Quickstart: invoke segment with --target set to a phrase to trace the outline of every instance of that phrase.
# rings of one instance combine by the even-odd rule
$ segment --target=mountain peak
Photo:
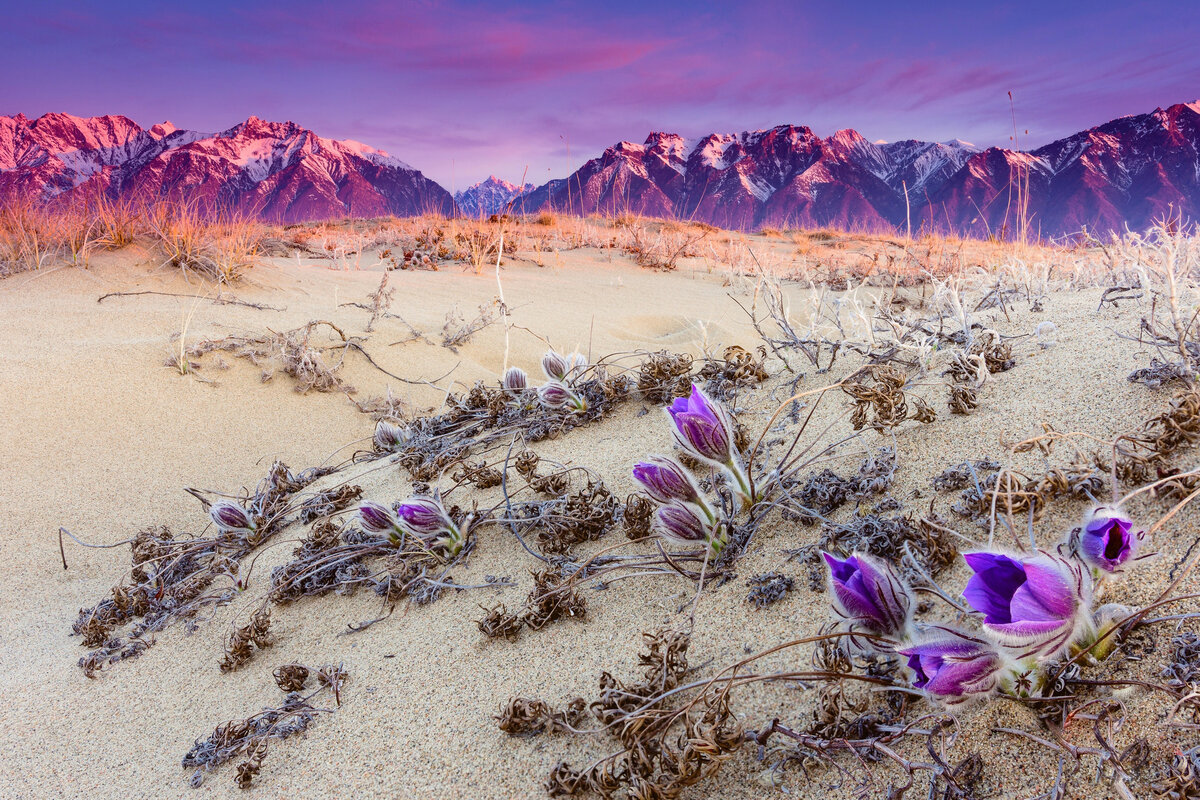
[[[149,130],[150,134],[157,139],[161,139],[179,129],[175,126],[171,121],[167,120],[163,122],[153,125]]]
[[[531,191],[536,187],[532,184],[519,186],[490,174],[487,179],[456,193],[454,197],[461,213],[469,217],[483,217],[507,211],[514,200]]]
[[[223,209],[285,222],[353,216],[412,215],[433,210],[449,214],[455,209],[449,193],[416,170],[384,152],[359,142],[323,139],[291,122],[269,122],[254,116],[216,135],[182,130],[165,120],[146,131],[124,116],[83,118],[54,112],[30,122],[21,114],[0,127],[0,196],[11,190],[47,199],[100,192],[115,200],[139,197],[209,200],[220,197]],[[24,139],[20,149],[11,145]]]

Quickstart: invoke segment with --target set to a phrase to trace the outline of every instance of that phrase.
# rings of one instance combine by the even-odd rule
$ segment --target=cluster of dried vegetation
[[[730,665],[693,668],[688,659],[700,597],[730,585],[759,530],[818,530],[806,545],[779,551],[781,565],[799,561],[804,574],[775,571],[750,577],[741,613],[768,613],[800,583],[823,588],[820,552],[873,554],[894,564],[916,590],[955,602],[937,581],[965,547],[998,538],[1036,547],[1035,523],[1054,504],[1081,509],[1112,485],[1164,504],[1154,532],[1200,493],[1200,479],[1186,455],[1200,439],[1199,240],[1169,226],[1091,249],[1010,248],[986,267],[968,243],[765,232],[794,246],[791,260],[764,264],[754,238],[690,224],[637,219],[583,220],[542,216],[468,223],[434,218],[291,226],[250,242],[247,231],[201,228],[210,242],[225,235],[239,255],[278,247],[348,269],[373,253],[390,269],[436,269],[448,261],[481,271],[508,258],[547,263],[561,250],[589,247],[622,252],[644,267],[668,270],[709,262],[749,281],[739,302],[763,341],[754,351],[731,346],[718,355],[636,352],[598,358],[573,379],[583,409],[546,408],[533,389],[481,382],[448,398],[436,413],[407,419],[390,403],[358,404],[381,422],[372,445],[344,462],[295,474],[277,463],[255,491],[236,496],[190,489],[205,508],[223,496],[245,507],[255,524],[246,534],[144,530],[131,539],[131,569],[109,595],[81,612],[74,629],[90,652],[79,661],[87,676],[140,654],[174,621],[198,628],[200,612],[250,590],[254,557],[283,531],[301,534],[290,559],[269,574],[269,586],[239,608],[219,670],[238,671],[273,645],[271,611],[304,598],[369,591],[380,597],[380,615],[350,627],[356,632],[389,618],[400,601],[428,605],[448,591],[492,590],[518,583],[492,574],[476,585],[454,580],[509,537],[529,559],[530,587],[519,607],[487,604],[472,624],[497,646],[523,647],[521,640],[563,619],[586,623],[602,595],[583,590],[671,575],[695,591],[690,613],[674,628],[647,633],[634,678],[603,672],[592,698],[511,698],[496,714],[499,729],[512,737],[560,735],[595,738],[597,756],[580,768],[559,761],[544,780],[547,794],[674,799],[736,758],[761,762],[768,784],[792,769],[860,796],[983,798],[996,787],[982,752],[955,752],[963,736],[960,718],[903,685],[900,659],[861,654],[834,629],[778,644]],[[1200,557],[1189,549],[1172,569],[1168,592],[1113,627],[1116,656],[1066,658],[1046,691],[1021,703],[1028,726],[994,731],[1051,752],[1059,767],[1041,798],[1064,798],[1097,789],[1123,797],[1200,798],[1200,748],[1163,749],[1200,725],[1200,655],[1193,613],[1150,614],[1189,597],[1177,591]],[[933,496],[894,497],[898,433],[973,413],[988,400],[989,385],[1020,365],[1017,340],[980,321],[1037,312],[1052,289],[1102,288],[1101,305],[1137,301],[1145,311],[1138,330],[1118,333],[1152,348],[1156,357],[1129,380],[1176,390],[1159,413],[1113,437],[1052,429],[927,477]],[[774,409],[762,430],[737,429],[734,446],[756,483],[754,505],[743,509],[725,476],[684,460],[721,504],[728,542],[715,558],[702,550],[667,550],[653,535],[651,502],[640,494],[620,498],[594,469],[554,464],[531,445],[602,422],[624,404],[663,405],[688,394],[694,382],[734,411]],[[183,758],[196,783],[207,769],[241,756],[235,781],[245,787],[257,776],[269,742],[305,730],[320,710],[310,702],[323,690],[339,700],[344,672],[321,667],[317,692],[302,694],[312,669],[286,663],[274,671],[286,699],[279,707],[219,727]],[[372,534],[352,514],[362,490],[350,481],[365,468],[402,471],[417,496],[437,498],[466,532],[466,546],[451,556],[418,541]],[[200,342],[182,360],[221,350],[275,372],[277,359],[302,391],[352,391],[337,375],[339,360],[362,343],[324,320],[279,334]],[[150,234],[169,264],[227,281],[239,273],[179,231],[189,224],[165,217],[157,227],[136,228],[123,245]],[[6,209],[0,217],[0,264],[40,268],[71,250],[37,232],[33,245],[12,245],[38,228],[37,209]],[[1170,711],[1162,736],[1132,729],[1123,694],[1135,689],[1166,700]],[[748,690],[790,692],[791,718],[752,719],[737,704]],[[442,345],[455,347],[491,321],[482,311],[478,321],[448,323]],[[372,324],[393,315],[386,273],[369,305]],[[1143,643],[1168,622],[1180,628],[1151,660]],[[1131,677],[1123,665],[1152,660],[1161,678]],[[1013,462],[1032,451],[1044,455],[1044,469],[1021,471]],[[790,305],[787,282],[808,286],[799,310]],[[808,668],[759,669],[784,655]],[[875,253],[868,260],[835,256],[859,245]],[[1053,329],[1038,325],[1036,343],[1053,347]],[[312,343],[317,330],[334,333],[330,346]]]

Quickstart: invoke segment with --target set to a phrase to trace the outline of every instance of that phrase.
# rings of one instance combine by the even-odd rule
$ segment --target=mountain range
[[[358,142],[329,140],[290,122],[269,122],[253,117],[217,134],[176,129],[169,121],[145,130],[125,116],[78,117],[54,112],[31,121],[22,115],[0,118],[0,197],[14,193],[43,199],[84,197],[100,193],[112,198],[136,201],[162,198],[187,201],[282,222],[352,216],[413,215],[429,211],[451,214],[456,206],[448,192],[414,168],[380,150]]]
[[[83,118],[51,113],[35,119],[0,116],[0,196],[13,193],[44,199],[102,193],[114,199],[188,198],[278,221],[433,212],[485,216],[513,207],[517,213],[636,214],[694,220],[732,229],[831,227],[874,230],[929,229],[975,236],[1012,236],[1024,219],[1032,234],[1047,237],[1140,230],[1167,216],[1200,219],[1200,101],[1120,118],[1029,151],[977,147],[961,141],[872,143],[851,129],[823,138],[798,125],[690,139],[671,133],[652,133],[642,144],[620,141],[564,179],[520,187],[494,177],[452,196],[414,168],[384,152],[358,142],[325,139],[290,122],[267,122],[254,117],[217,134],[177,130],[168,122],[144,129],[124,116]]]
[[[1031,234],[1051,237],[1071,235],[1086,230],[1099,234],[1144,229],[1165,216],[1200,219],[1200,101],[1117,119],[1027,152],[998,148],[980,149],[962,141],[871,143],[851,129],[821,139],[807,127],[790,125],[740,134],[713,134],[694,141],[670,133],[653,133],[641,144],[621,141],[568,177],[547,183],[517,202],[527,212],[549,207],[570,213],[631,213],[696,220],[731,229],[831,227],[874,230],[932,229],[976,236],[1013,235],[1023,212]]]

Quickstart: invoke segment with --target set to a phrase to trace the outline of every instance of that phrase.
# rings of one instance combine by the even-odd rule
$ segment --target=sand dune
[[[218,670],[226,638],[268,590],[270,570],[288,561],[306,526],[294,523],[260,552],[235,602],[203,612],[194,632],[171,625],[141,657],[107,667],[89,681],[75,663],[86,651],[69,631],[79,609],[96,603],[128,570],[129,548],[66,547],[67,570],[60,564],[58,528],[98,545],[124,541],[148,525],[200,533],[209,520],[185,486],[234,493],[259,481],[275,458],[298,470],[367,450],[375,423],[340,392],[298,394],[290,377],[221,352],[198,356],[191,375],[163,365],[185,327],[184,342],[292,329],[322,319],[363,337],[370,312],[356,307],[380,284],[379,268],[335,272],[319,259],[276,258],[221,295],[284,310],[215,303],[216,289],[151,265],[147,255],[130,250],[98,256],[89,270],[69,268],[19,275],[0,283],[0,383],[5,420],[0,429],[0,561],[5,579],[0,612],[0,673],[7,691],[0,712],[0,784],[9,798],[240,797],[231,763],[213,771],[193,790],[179,759],[216,726],[280,701],[270,672],[283,663],[342,663],[350,675],[340,710],[318,718],[303,737],[275,743],[250,791],[255,797],[539,798],[545,777],[561,758],[579,766],[620,748],[604,735],[510,738],[492,717],[513,696],[541,697],[552,703],[594,695],[599,673],[637,676],[641,633],[684,624],[695,583],[659,574],[586,589],[587,619],[560,621],[511,641],[486,639],[475,626],[483,605],[521,606],[537,563],[501,524],[481,527],[475,552],[452,576],[466,586],[504,577],[516,586],[447,592],[428,606],[399,602],[389,618],[349,636],[348,625],[381,616],[381,600],[369,591],[304,599],[271,610],[275,643],[233,673]],[[762,342],[740,306],[754,303],[754,280],[694,259],[672,273],[647,271],[605,252],[582,247],[536,264],[512,259],[501,276],[513,328],[496,321],[453,350],[438,343],[452,308],[469,322],[498,295],[495,277],[450,271],[392,271],[393,306],[362,344],[380,368],[350,350],[339,373],[360,402],[392,392],[409,415],[431,414],[454,391],[497,380],[507,363],[535,372],[547,346],[599,356],[640,350],[719,355],[730,344],[754,351]],[[825,466],[851,474],[867,452],[895,446],[899,465],[888,495],[917,516],[935,509],[973,539],[989,533],[948,510],[959,494],[934,492],[929,479],[963,459],[991,458],[1033,476],[1072,460],[1070,446],[1013,454],[1007,445],[1042,432],[1041,423],[1107,440],[1161,411],[1172,392],[1128,383],[1125,375],[1148,362],[1148,350],[1114,332],[1135,332],[1147,302],[1097,307],[1101,288],[1067,289],[1050,284],[1034,310],[1029,296],[971,313],[974,320],[1010,338],[1014,368],[990,375],[970,416],[949,415],[942,361],[910,390],[935,408],[937,420],[855,437]],[[782,641],[812,634],[829,619],[823,594],[809,590],[809,568],[787,552],[816,542],[821,530],[771,516],[764,522],[727,582],[702,591],[688,656],[698,678]],[[1027,708],[998,700],[959,711],[959,736],[947,757],[953,764],[978,751],[984,763],[979,797],[1032,797],[1052,786],[1059,759],[1045,747],[991,730],[1009,726],[1047,737]],[[638,458],[672,447],[663,413],[654,404],[634,399],[600,421],[531,445],[544,461],[590,469],[621,499],[636,489],[629,470]],[[904,774],[881,763],[866,789],[830,767],[785,770],[772,790],[751,746],[684,797],[882,797]],[[1112,738],[1120,748],[1146,736],[1151,759],[1133,781],[1136,797],[1161,776],[1190,733],[1162,725],[1172,701],[1165,693],[1136,688],[1105,689],[1124,702],[1124,726]],[[737,416],[755,437],[794,385],[801,390],[832,384],[860,368],[863,358],[844,351],[828,372],[791,353],[792,374],[768,357],[769,379],[738,399]],[[1194,541],[1198,515],[1189,505],[1154,538],[1161,556],[1108,599],[1132,605],[1153,600]],[[811,717],[817,690],[791,682],[749,688],[735,697],[735,716],[750,729],[780,717],[802,727]],[[1085,674],[1090,678],[1159,680],[1174,630],[1163,623]],[[355,464],[312,485],[311,492],[347,481],[382,503],[407,496],[414,480],[404,468],[386,459]],[[1039,544],[1050,548],[1088,509],[1086,497],[1051,502],[1034,527]],[[747,603],[748,579],[771,571],[794,577],[795,589],[761,611]],[[835,392],[821,406],[813,431],[832,425],[827,441],[850,433],[846,396]],[[1118,796],[1093,780],[1093,759],[1071,779],[1066,797]],[[806,668],[811,650],[793,647],[765,660],[760,671]],[[1138,518],[1153,522],[1173,503],[1143,495],[1128,505]],[[624,540],[620,528],[576,549],[580,557]],[[808,313],[812,290],[787,286],[796,315]],[[960,562],[938,578],[956,593],[969,575]],[[488,507],[500,501],[499,488],[458,491]],[[1066,738],[1093,747],[1090,723],[1075,722]],[[200,294],[209,300],[153,294],[96,299],[110,292]],[[1056,324],[1052,347],[1034,331],[1045,320]],[[915,759],[927,758],[921,738],[902,748]],[[978,280],[967,294],[973,308],[988,286]],[[929,776],[919,774],[911,796],[924,796]],[[860,777],[857,761],[842,755],[840,763]],[[844,522],[856,514],[851,502],[836,514]],[[918,302],[925,289],[900,290]]]

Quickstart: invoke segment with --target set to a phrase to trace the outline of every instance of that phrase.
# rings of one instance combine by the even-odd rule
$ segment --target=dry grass
[[[95,252],[145,242],[165,265],[218,282],[233,282],[262,257],[316,258],[344,271],[368,268],[435,269],[455,266],[481,274],[510,257],[544,266],[558,264],[562,253],[593,248],[652,269],[691,269],[724,274],[733,288],[750,288],[764,270],[785,281],[844,290],[863,285],[896,288],[958,278],[1005,295],[1017,292],[1030,299],[1056,289],[1121,286],[1144,287],[1166,280],[1168,299],[1172,277],[1159,266],[1165,258],[1195,262],[1196,234],[1171,225],[1105,243],[1093,242],[1058,246],[1031,243],[964,239],[925,232],[908,239],[896,234],[818,230],[765,229],[756,234],[720,230],[701,223],[653,219],[631,214],[582,218],[545,213],[472,221],[430,214],[409,218],[345,219],[275,226],[234,215],[202,213],[195,204],[159,203],[137,207],[100,198],[68,208],[13,201],[0,205],[0,277],[60,265],[87,266]],[[1168,325],[1187,325],[1174,311]]]
[[[9,200],[0,205],[0,277],[62,265],[87,268],[96,251],[119,249],[141,240],[152,246],[164,264],[220,282],[233,282],[260,257],[267,227],[245,216],[203,213],[196,204],[157,203],[140,206],[110,200],[102,196],[67,205],[41,205],[28,200]]]

